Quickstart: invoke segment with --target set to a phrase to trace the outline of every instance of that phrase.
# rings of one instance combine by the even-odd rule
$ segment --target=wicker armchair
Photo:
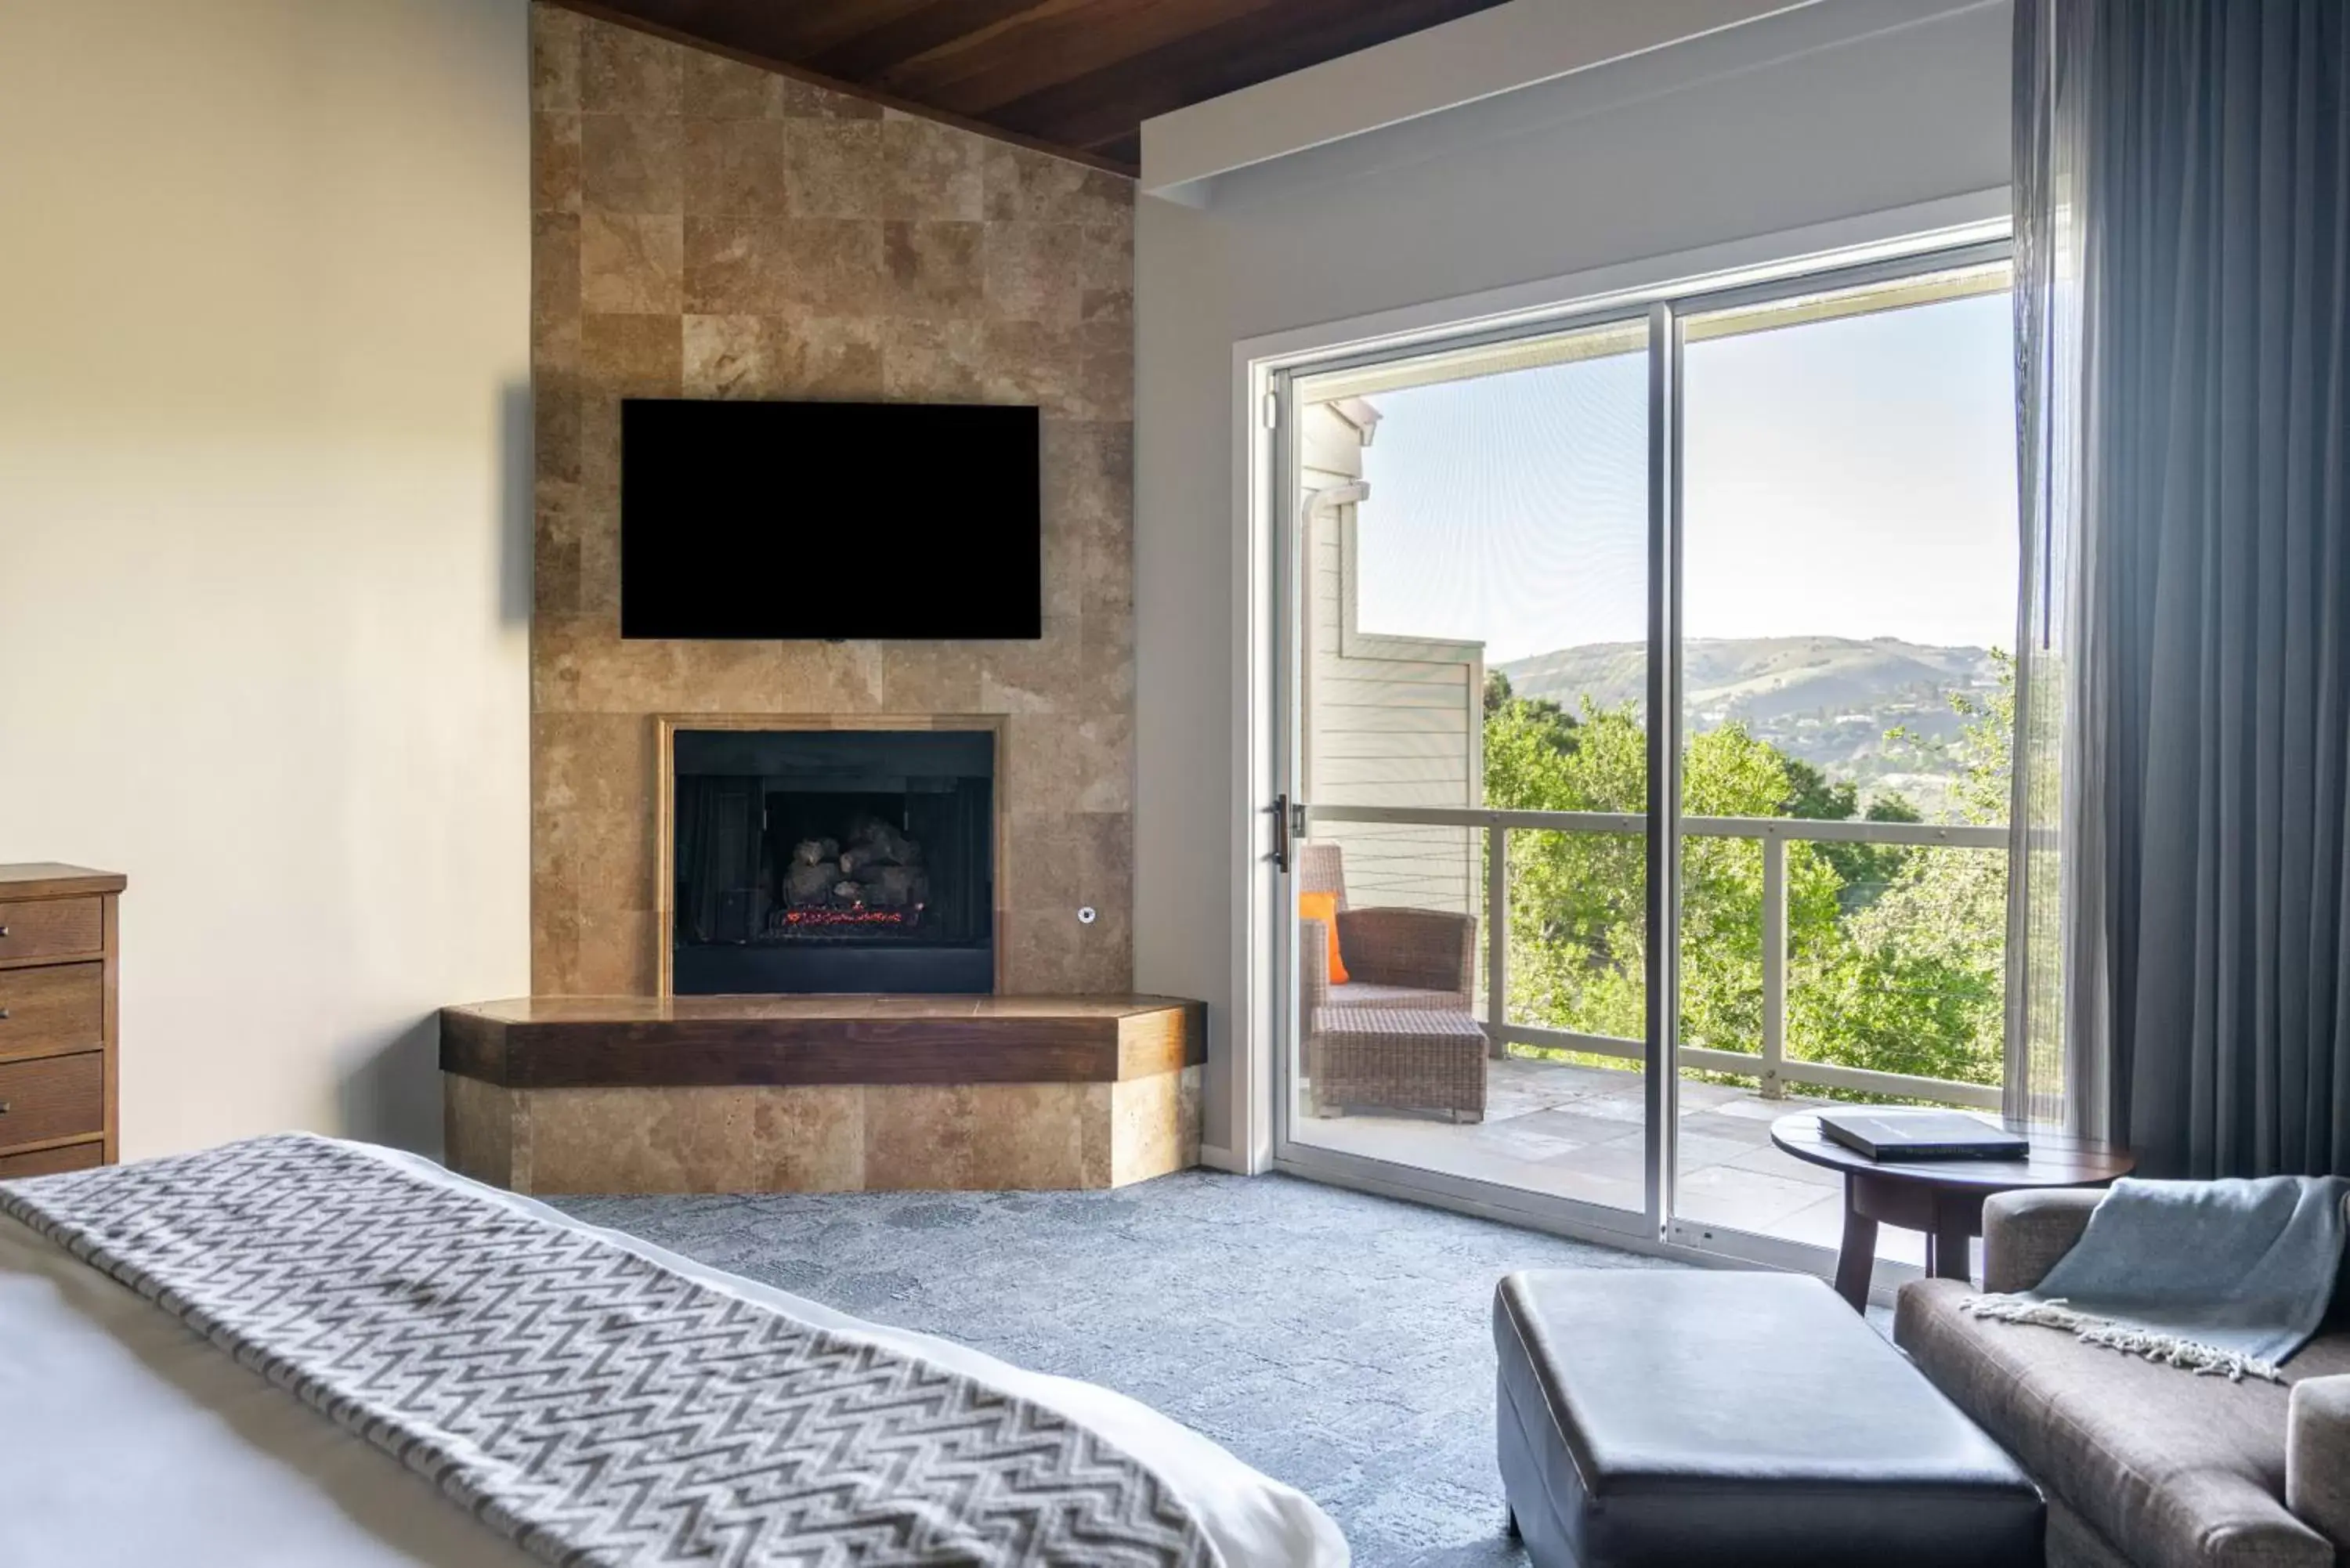
[[[1350,980],[1334,987],[1323,962],[1301,961],[1301,1011],[1314,1114],[1332,1115],[1349,1106],[1442,1111],[1457,1119],[1481,1119],[1484,1109],[1486,1040],[1471,1012],[1477,921],[1465,914],[1406,908],[1351,909],[1347,905],[1340,846],[1310,843],[1300,847],[1297,881],[1300,891],[1336,894],[1339,946]],[[1304,956],[1326,952],[1329,936],[1323,920],[1300,920],[1299,950]]]
[[[1476,918],[1464,915],[1398,907],[1351,910],[1340,908],[1337,917],[1339,947],[1350,979],[1347,984],[1331,985],[1326,963],[1302,962],[1305,1018],[1324,1005],[1374,1006],[1390,1010],[1471,1012],[1475,965]],[[1299,951],[1305,955],[1327,951],[1328,931],[1321,919],[1300,920]]]
[[[1330,987],[1321,966],[1308,965],[1307,1003],[1469,1011],[1475,973],[1476,919],[1465,914],[1403,907],[1350,908],[1346,892],[1342,848],[1337,844],[1308,843],[1299,846],[1296,884],[1300,893],[1327,892],[1336,896],[1339,945],[1350,980],[1345,986]],[[1319,921],[1305,922],[1326,942],[1328,935]],[[1301,951],[1315,951],[1305,931],[1301,929]]]

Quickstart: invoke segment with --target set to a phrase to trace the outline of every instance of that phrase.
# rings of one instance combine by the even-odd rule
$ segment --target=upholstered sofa
[[[2350,1563],[2350,1324],[2345,1323],[2340,1294],[2329,1327],[2285,1365],[2291,1386],[2202,1376],[2084,1344],[2058,1329],[1981,1321],[1958,1306],[1972,1287],[1960,1282],[1925,1279],[1905,1286],[1898,1301],[1894,1338],[1934,1383],[2017,1458],[2047,1494],[2049,1568],[2321,1568]],[[1986,1289],[2028,1290],[2079,1240],[2097,1193],[2047,1191],[1994,1196],[1984,1210]]]

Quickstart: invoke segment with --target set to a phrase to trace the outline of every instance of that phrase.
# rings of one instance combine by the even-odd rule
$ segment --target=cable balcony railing
[[[1997,1111],[2002,1107],[2000,1085],[1806,1059],[1788,1053],[1788,1002],[1790,974],[1789,846],[1841,844],[1950,850],[2006,851],[2012,840],[2007,826],[1792,818],[1684,816],[1679,822],[1683,837],[1754,841],[1761,855],[1760,942],[1761,1019],[1759,1050],[1748,1052],[1684,1043],[1677,1053],[1679,1068],[1754,1079],[1763,1098],[1782,1098],[1794,1086]],[[1648,1053],[1638,1038],[1512,1022],[1510,1004],[1513,909],[1510,836],[1513,831],[1646,837],[1648,819],[1640,814],[1476,808],[1314,805],[1307,815],[1309,836],[1322,825],[1356,824],[1485,831],[1482,888],[1468,888],[1471,899],[1481,901],[1485,963],[1483,1025],[1495,1057],[1515,1045],[1641,1063]]]

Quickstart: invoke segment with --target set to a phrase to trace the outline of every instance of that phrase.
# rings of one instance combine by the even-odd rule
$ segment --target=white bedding
[[[0,1215],[0,1565],[81,1564],[147,1568],[520,1568],[536,1561],[445,1501],[385,1455],[235,1363],[167,1314],[12,1220]],[[414,1157],[380,1151],[422,1174],[572,1229],[591,1231],[678,1272],[842,1334],[857,1335],[964,1373],[1087,1425],[1149,1466],[1182,1498],[1231,1568],[1345,1568],[1348,1552],[1335,1525],[1303,1494],[1256,1473],[1207,1439],[1128,1397],[1090,1384],[1024,1371],[946,1340],[868,1323],[455,1176]]]

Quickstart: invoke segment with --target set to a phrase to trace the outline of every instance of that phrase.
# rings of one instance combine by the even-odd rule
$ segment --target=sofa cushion
[[[1928,1280],[1904,1286],[1898,1301],[1894,1337],[1929,1376],[2023,1463],[2027,1469],[2143,1568],[2334,1568],[2334,1547],[2282,1506],[2288,1388],[2271,1383],[2199,1376],[2081,1342],[2048,1327],[1989,1322],[1964,1314],[1957,1304],[1972,1288],[1960,1282]],[[2315,1339],[2285,1369],[2295,1379],[2350,1370],[2350,1335]]]

